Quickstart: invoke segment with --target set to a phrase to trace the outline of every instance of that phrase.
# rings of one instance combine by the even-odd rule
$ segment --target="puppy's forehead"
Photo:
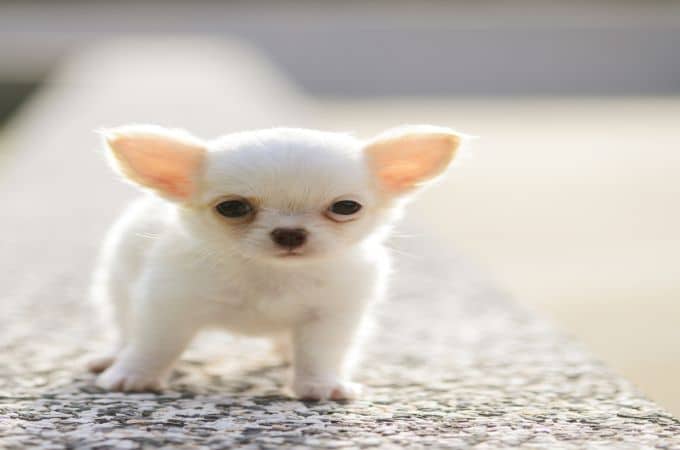
[[[208,196],[237,195],[256,197],[270,206],[292,209],[305,208],[338,196],[364,194],[369,184],[368,170],[363,158],[361,141],[349,135],[299,129],[274,129],[229,135],[212,143],[205,168],[204,188]]]

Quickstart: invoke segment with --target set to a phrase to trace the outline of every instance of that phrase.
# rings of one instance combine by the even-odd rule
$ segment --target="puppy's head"
[[[462,137],[450,129],[428,126],[409,126],[390,130],[367,142],[342,134],[300,129],[273,129],[232,134],[213,141],[203,141],[182,131],[144,125],[132,125],[103,131],[113,164],[121,174],[134,183],[152,191],[177,205],[178,216],[189,232],[217,252],[240,253],[243,257],[289,263],[293,261],[310,261],[339,254],[370,238],[377,238],[394,217],[405,198],[443,173],[456,154]]]

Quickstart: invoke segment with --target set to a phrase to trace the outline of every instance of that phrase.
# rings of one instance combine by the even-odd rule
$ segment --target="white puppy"
[[[463,138],[450,129],[430,126],[410,126],[393,129],[367,142],[342,134],[300,129],[273,129],[232,134],[207,142],[181,131],[146,125],[132,125],[103,131],[112,164],[126,179],[154,193],[134,203],[112,229],[105,243],[94,283],[95,293],[112,302],[121,339],[113,355],[91,363],[92,371],[102,371],[95,384],[107,390],[135,391],[160,389],[174,362],[201,328],[220,327],[239,333],[271,337],[290,352],[294,370],[293,391],[298,397],[312,399],[342,399],[356,397],[359,388],[348,378],[352,351],[368,307],[383,296],[389,269],[388,255],[381,243],[407,196],[445,171]]]

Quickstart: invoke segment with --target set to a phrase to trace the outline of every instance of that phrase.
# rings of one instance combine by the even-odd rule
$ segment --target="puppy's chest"
[[[219,281],[212,298],[224,307],[225,316],[236,319],[239,323],[274,327],[278,325],[285,326],[297,322],[310,319],[331,307],[337,302],[339,286],[337,280],[322,273],[297,273],[270,271],[248,271],[225,277]]]

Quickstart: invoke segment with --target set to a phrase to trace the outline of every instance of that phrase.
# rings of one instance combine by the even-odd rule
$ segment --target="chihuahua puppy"
[[[303,399],[348,399],[358,396],[359,386],[351,382],[350,371],[353,351],[369,306],[384,296],[390,262],[382,242],[408,197],[443,173],[455,155],[464,136],[444,127],[409,126],[392,129],[366,142],[345,134],[284,128],[236,133],[206,142],[180,130],[148,125],[131,125],[102,131],[111,164],[124,178],[152,194],[132,204],[112,229],[105,242],[94,282],[95,294],[112,303],[120,339],[114,354],[92,362],[90,370],[100,372],[95,385],[107,390],[124,391],[160,390],[174,362],[199,330],[217,326],[237,333],[270,337],[293,363],[293,393]]]

